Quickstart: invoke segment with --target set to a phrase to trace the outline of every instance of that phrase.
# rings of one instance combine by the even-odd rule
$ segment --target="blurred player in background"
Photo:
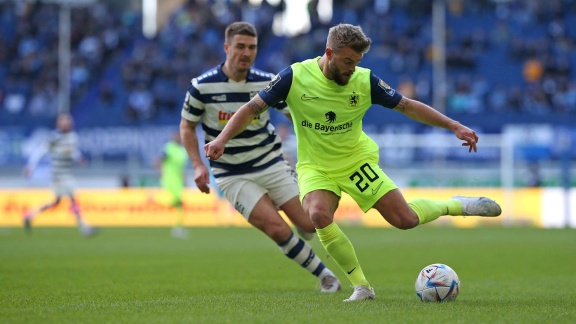
[[[283,158],[281,140],[270,123],[270,114],[266,112],[253,118],[247,130],[230,140],[220,161],[210,161],[210,165],[217,184],[231,204],[246,218],[249,223],[260,230],[277,243],[285,255],[317,277],[320,281],[321,291],[331,293],[340,290],[340,282],[314,252],[309,244],[296,235],[278,212],[280,208],[296,227],[304,238],[311,239],[315,231],[313,224],[304,212],[298,198],[299,193],[294,171]],[[257,32],[253,26],[244,22],[235,22],[226,28],[224,48],[226,55],[225,62],[192,80],[183,105],[180,128],[182,140],[194,168],[196,186],[204,193],[210,193],[209,180],[210,174],[200,155],[196,126],[201,120],[206,141],[214,139],[224,127],[230,118],[242,104],[247,101],[274,78],[272,74],[251,68],[256,56],[257,48]],[[281,102],[274,106],[290,119],[289,111],[285,103]]]
[[[168,205],[174,207],[177,212],[177,219],[171,231],[172,236],[179,238],[183,238],[187,237],[187,232],[183,225],[184,212],[183,203],[183,193],[185,188],[186,168],[188,161],[187,153],[182,145],[179,132],[178,131],[172,134],[171,140],[164,144],[161,155],[155,161],[155,166],[160,173],[160,182],[162,187],[169,195]]]
[[[73,130],[73,120],[71,115],[67,114],[60,114],[57,118],[56,127],[42,147],[34,152],[30,157],[24,170],[25,177],[30,177],[39,162],[45,155],[49,154],[51,158],[51,178],[53,189],[55,196],[55,200],[42,206],[37,209],[29,211],[24,215],[24,226],[26,231],[30,233],[33,219],[41,212],[56,206],[61,202],[63,197],[69,197],[72,211],[76,219],[80,232],[86,236],[91,236],[97,233],[98,229],[90,226],[86,224],[82,216],[75,198],[75,181],[72,168],[74,162],[81,163],[85,163],[81,153],[78,148],[78,136]]]
[[[357,25],[341,24],[330,28],[324,55],[294,64],[280,72],[268,86],[240,108],[214,141],[205,145],[206,156],[213,160],[224,158],[230,144],[236,136],[240,136],[256,116],[261,116],[269,107],[285,101],[290,105],[297,142],[297,171],[301,197],[304,208],[316,227],[319,239],[329,253],[344,272],[354,287],[354,292],[346,301],[355,301],[375,298],[375,293],[364,275],[351,242],[334,221],[334,214],[338,206],[342,191],[348,193],[358,204],[364,212],[374,208],[392,225],[401,229],[409,229],[434,220],[443,215],[498,216],[501,212],[500,206],[489,198],[456,196],[448,200],[415,199],[407,203],[399,189],[379,166],[379,146],[362,131],[362,120],[368,108],[375,104],[396,110],[421,123],[452,130],[457,138],[464,141],[463,145],[476,152],[477,135],[473,130],[451,119],[429,106],[402,96],[369,70],[357,66],[370,47],[371,41]]]

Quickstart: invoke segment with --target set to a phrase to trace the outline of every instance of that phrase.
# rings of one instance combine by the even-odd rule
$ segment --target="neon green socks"
[[[370,287],[369,283],[364,275],[357,258],[354,248],[348,238],[335,222],[332,222],[331,224],[322,229],[317,229],[316,231],[320,241],[323,245],[328,253],[332,257],[354,286],[363,285],[367,287]]]
[[[456,200],[452,199],[448,200],[436,200],[424,199],[418,198],[413,200],[408,203],[411,209],[415,211],[420,221],[420,225],[433,221],[440,217],[440,216],[447,215],[457,216],[462,215],[462,206],[460,202]]]

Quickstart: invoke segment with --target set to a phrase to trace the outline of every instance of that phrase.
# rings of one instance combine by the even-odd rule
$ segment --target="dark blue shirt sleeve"
[[[371,73],[370,77],[371,91],[371,98],[373,104],[378,104],[385,107],[389,108],[393,108],[397,106],[403,96],[398,92],[383,81],[377,76]]]
[[[274,78],[265,89],[261,90],[258,94],[268,106],[276,106],[280,103],[281,104],[286,98],[290,90],[293,76],[293,72],[291,67],[287,67],[275,76]]]

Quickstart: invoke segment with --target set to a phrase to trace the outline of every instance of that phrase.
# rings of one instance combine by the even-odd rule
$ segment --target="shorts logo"
[[[291,169],[287,171],[286,171],[289,175],[294,181],[294,183],[297,183],[297,176],[296,172],[292,169]]]
[[[359,101],[359,95],[354,92],[350,95],[349,100],[349,107],[356,107]]]
[[[376,195],[376,194],[379,190],[381,187],[383,183],[383,180],[377,187],[372,189],[372,195]]]
[[[245,207],[241,204],[242,203],[236,202],[235,207],[236,210],[242,214],[244,213],[244,211]]]

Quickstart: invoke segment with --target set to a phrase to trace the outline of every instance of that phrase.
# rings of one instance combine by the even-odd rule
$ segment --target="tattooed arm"
[[[443,114],[431,107],[421,102],[404,97],[403,97],[394,109],[395,110],[404,114],[412,119],[425,124],[450,130],[454,132],[457,138],[466,142],[461,145],[469,147],[469,152],[473,151],[477,152],[476,144],[478,141],[478,137],[473,130],[465,126]]]
[[[254,118],[268,109],[269,107],[261,98],[258,94],[247,103],[242,106],[231,118],[216,139],[204,146],[206,157],[216,161],[223,153],[225,145],[228,141],[239,134],[248,127]]]

